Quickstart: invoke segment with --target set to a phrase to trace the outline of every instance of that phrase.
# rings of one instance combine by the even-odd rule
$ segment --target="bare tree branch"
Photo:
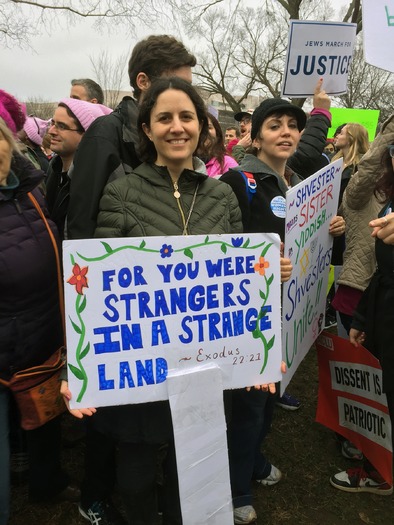
[[[112,57],[108,51],[109,50],[103,50],[96,56],[89,56],[90,61],[94,71],[96,80],[104,91],[105,99],[104,103],[109,107],[114,109],[118,103],[119,99],[119,95],[122,90],[123,83],[125,76],[125,71],[128,57],[128,53],[126,52],[117,57]]]
[[[226,13],[223,9],[210,11],[208,15],[198,20],[194,19],[185,22],[188,32],[192,30],[199,35],[199,50],[205,44],[205,50],[197,52],[199,66],[196,75],[200,82],[199,85],[212,94],[219,94],[234,112],[242,109],[243,103],[250,94],[257,94],[263,97],[271,96],[276,97],[280,95],[288,37],[288,25],[290,16],[297,18],[330,19],[333,15],[332,7],[327,0],[321,0],[318,6],[309,1],[297,0],[264,0],[262,6],[256,9],[239,7],[236,11]],[[305,99],[295,101],[302,106]]]
[[[221,3],[236,0],[195,0],[191,1],[183,0],[132,0],[0,0],[0,43],[7,47],[18,46],[27,47],[32,36],[39,34],[44,30],[50,33],[55,21],[64,25],[75,23],[80,19],[92,19],[96,29],[106,26],[110,30],[118,29],[117,24],[123,25],[128,34],[135,36],[137,28],[144,26],[149,29],[153,27],[167,29],[170,23],[173,28],[187,12],[198,18],[207,13],[214,7]]]
[[[23,0],[9,0],[15,4],[20,4],[24,5],[31,6],[43,9],[48,9],[68,12],[81,17],[97,17],[102,18],[106,17],[110,18],[115,17],[124,16],[128,13],[125,9],[123,12],[115,12],[109,8],[102,12],[95,10],[100,7],[98,2],[89,9],[86,10],[73,8],[72,6],[62,5],[56,5],[48,3],[42,3],[33,1]],[[84,4],[79,3],[80,7],[82,8]]]

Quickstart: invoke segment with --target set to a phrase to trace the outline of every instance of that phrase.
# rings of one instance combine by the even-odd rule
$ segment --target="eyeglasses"
[[[251,121],[251,117],[243,117],[240,121],[241,124],[249,124]]]
[[[49,123],[49,128],[53,126],[58,130],[61,131],[74,131],[81,132],[81,130],[76,128],[71,128],[65,124],[61,122],[57,122],[52,119],[51,119]]]
[[[390,145],[389,147],[388,145],[389,154],[391,158],[394,158],[394,145]]]

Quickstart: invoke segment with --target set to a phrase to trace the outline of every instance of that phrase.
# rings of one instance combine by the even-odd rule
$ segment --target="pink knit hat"
[[[20,104],[13,96],[3,90],[0,90],[0,116],[5,122],[8,128],[15,134],[22,129],[26,118],[26,113],[24,105]]]
[[[39,118],[34,116],[28,116],[24,125],[23,128],[27,135],[30,140],[35,144],[41,146],[43,138],[47,132],[48,126],[48,121]]]
[[[77,99],[69,98],[65,98],[60,101],[60,103],[68,107],[74,115],[75,115],[85,131],[86,131],[96,118],[112,113],[113,110],[103,105],[99,104],[95,104]]]

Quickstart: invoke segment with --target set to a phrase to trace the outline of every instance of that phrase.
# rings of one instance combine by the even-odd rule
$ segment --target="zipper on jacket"
[[[21,214],[22,214],[22,209],[19,203],[18,199],[13,199],[15,207],[16,207],[18,213]]]
[[[187,226],[185,216],[180,202],[180,198],[181,194],[180,194],[178,185],[176,181],[171,181],[173,182],[174,192],[173,194],[176,199],[177,204],[180,212],[183,225],[184,235],[187,235]]]

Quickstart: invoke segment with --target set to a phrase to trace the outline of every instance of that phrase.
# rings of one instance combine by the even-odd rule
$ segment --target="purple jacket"
[[[41,170],[37,170],[26,158],[18,155],[14,157],[10,174],[7,179],[7,186],[0,186],[0,351],[0,377],[8,379],[15,371],[41,364],[62,344],[63,340],[55,257],[53,246],[44,223],[27,195],[31,190],[47,214],[42,196],[36,186],[43,180],[44,174]],[[57,236],[56,226],[49,220],[53,233]]]

